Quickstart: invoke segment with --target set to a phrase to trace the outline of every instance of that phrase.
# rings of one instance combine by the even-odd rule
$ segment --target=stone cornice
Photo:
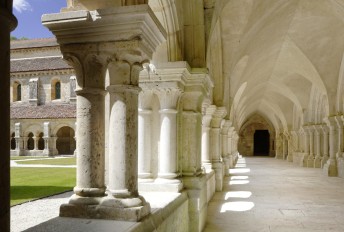
[[[25,72],[21,72],[11,73],[10,76],[12,78],[31,77],[44,76],[64,75],[73,75],[75,74],[74,69],[65,69],[61,70],[53,70],[43,71]]]
[[[60,54],[60,51],[59,46],[52,46],[48,47],[42,47],[26,48],[21,48],[11,49],[11,54],[14,54],[25,53],[23,54],[35,52],[52,51],[58,51]]]
[[[158,45],[166,40],[166,32],[148,5],[138,5],[136,6],[129,6],[95,10],[93,11],[78,11],[64,12],[55,14],[43,15],[42,20],[43,25],[47,27],[57,38],[58,43],[61,45],[79,43],[94,43],[116,41],[126,41],[136,39],[140,40],[147,56],[150,58]]]

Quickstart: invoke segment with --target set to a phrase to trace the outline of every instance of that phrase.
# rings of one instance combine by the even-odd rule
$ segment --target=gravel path
[[[74,192],[65,193],[38,200],[11,207],[11,232],[20,232],[46,221],[51,219],[57,217],[59,213],[59,208],[62,203],[67,203],[69,198]]]

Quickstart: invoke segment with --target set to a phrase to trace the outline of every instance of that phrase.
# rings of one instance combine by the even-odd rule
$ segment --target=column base
[[[143,182],[139,181],[138,184],[138,189],[139,191],[150,192],[177,192],[175,193],[181,192],[181,191],[183,188],[183,183],[178,179],[168,179],[158,178],[153,181],[149,182]]]
[[[133,198],[117,199],[111,196],[97,198],[85,197],[77,197],[73,196],[71,200],[68,204],[64,204],[60,206],[60,216],[63,217],[84,218],[93,219],[107,219],[112,220],[135,221],[133,222],[140,221],[144,217],[150,214],[150,205],[141,197]],[[83,202],[83,204],[79,203]]]
[[[321,168],[324,168],[325,164],[326,164],[329,158],[327,155],[324,155],[321,160]]]
[[[323,169],[323,173],[327,176],[337,176],[338,174],[337,165],[335,160],[333,159],[329,159],[325,165],[324,165]]]
[[[338,159],[343,158],[343,153],[342,152],[338,152],[336,155],[337,160]]]
[[[227,177],[229,176],[229,171],[231,164],[230,166],[230,161],[228,157],[224,157],[226,158],[223,158],[224,164],[224,176],[228,176]]]
[[[287,159],[288,162],[293,162],[293,155],[292,154],[288,154]]]
[[[321,160],[322,160],[321,156],[317,155],[314,160],[314,168],[321,168]]]
[[[189,210],[189,232],[203,231],[206,222],[207,214],[208,203],[207,198],[207,175],[201,175],[196,177],[183,177],[183,182],[185,185],[185,190],[188,194]]]
[[[212,168],[215,172],[215,189],[217,192],[221,192],[223,189],[223,181],[224,177],[223,172],[223,163],[221,162],[217,162],[212,164]]]
[[[314,160],[315,160],[313,155],[309,155],[307,159],[307,167],[310,168],[314,168]]]

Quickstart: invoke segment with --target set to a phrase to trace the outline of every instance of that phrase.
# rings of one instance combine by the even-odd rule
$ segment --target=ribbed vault
[[[313,123],[321,123],[324,117],[342,110],[343,98],[337,91],[341,91],[343,85],[341,79],[343,75],[342,60],[344,48],[344,2],[336,0],[321,1],[293,0],[232,0],[228,1],[217,1],[210,36],[208,50],[208,58],[217,59],[216,67],[208,60],[209,73],[217,73],[211,69],[216,68],[221,64],[222,78],[215,76],[214,102],[228,107],[229,117],[238,131],[252,114],[259,113],[275,126],[276,132],[288,131],[295,127],[294,123],[302,124]],[[221,50],[212,44],[221,37]]]

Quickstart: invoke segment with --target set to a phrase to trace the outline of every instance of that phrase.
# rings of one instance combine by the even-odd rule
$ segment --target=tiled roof
[[[11,49],[19,49],[36,48],[45,47],[58,46],[58,43],[56,42],[56,38],[42,38],[44,39],[39,39],[21,40],[15,40],[11,41],[11,46],[10,44]]]
[[[39,71],[57,70],[66,69],[71,69],[72,67],[67,64],[62,58],[63,57],[46,57],[44,58],[23,59],[13,60],[11,60],[11,73],[16,72],[20,72]]]
[[[44,119],[65,118],[76,118],[76,105],[70,104],[48,104],[50,105],[34,106],[23,106],[25,105],[17,106],[11,106],[11,119]]]

